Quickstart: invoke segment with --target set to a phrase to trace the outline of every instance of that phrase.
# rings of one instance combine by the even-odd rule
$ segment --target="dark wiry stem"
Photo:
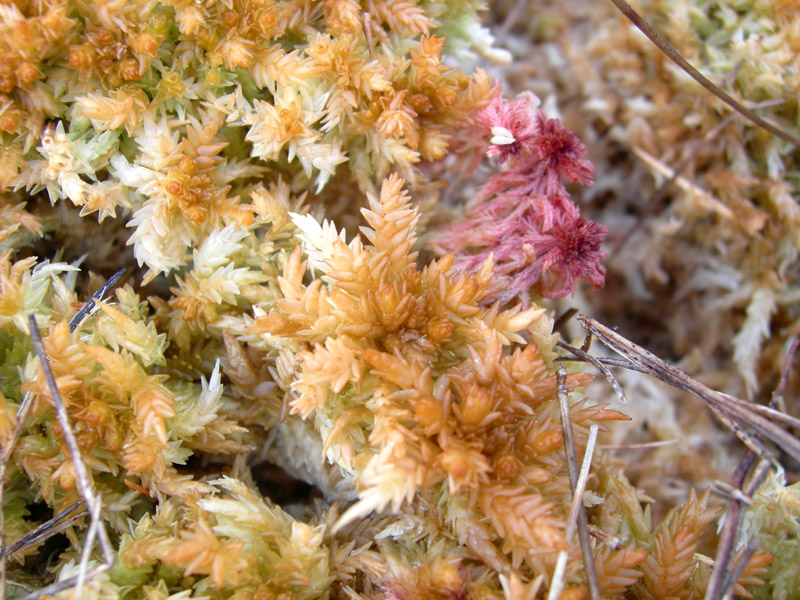
[[[669,58],[703,87],[737,112],[758,126],[778,137],[796,146],[800,146],[800,138],[785,131],[759,116],[710,81],[704,76],[687,61],[624,0],[610,0],[620,12],[643,33]]]
[[[705,600],[717,600],[727,595],[739,578],[730,574],[735,545],[738,538],[743,517],[742,500],[734,496],[730,498],[727,512],[721,533],[715,560],[715,567],[708,584]],[[732,477],[731,486],[734,490],[741,490],[746,498],[755,493],[769,471],[769,463],[762,460],[745,486],[745,477],[755,459],[753,452],[748,452],[742,459]],[[791,344],[784,363],[780,380],[773,393],[770,402],[770,407],[774,409],[780,404],[787,382],[792,363],[800,341],[796,338]],[[755,548],[748,548],[749,555],[741,557],[737,569],[740,575]]]

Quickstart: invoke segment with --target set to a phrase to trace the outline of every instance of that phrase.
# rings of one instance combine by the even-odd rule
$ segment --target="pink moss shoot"
[[[586,279],[596,289],[604,285],[605,269],[602,264],[605,255],[601,247],[607,228],[580,217],[579,209],[572,203],[564,186],[564,179],[587,186],[592,184],[593,166],[583,157],[586,151],[582,143],[556,119],[548,119],[538,107],[538,100],[533,94],[526,93],[506,102],[498,95],[478,115],[478,124],[485,136],[491,136],[487,155],[509,166],[506,170],[491,177],[479,192],[475,206],[466,220],[445,230],[434,243],[440,251],[456,253],[455,268],[475,272],[491,254],[494,260],[497,285],[487,301],[505,303],[519,296],[527,305],[530,291],[552,298],[562,297],[574,292],[578,278]]]

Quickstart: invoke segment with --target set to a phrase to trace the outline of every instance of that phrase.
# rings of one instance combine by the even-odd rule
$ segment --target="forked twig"
[[[24,395],[16,416],[16,423],[11,436],[5,447],[0,450],[0,507],[3,503],[5,472],[12,452],[23,430],[32,404],[33,394],[29,392]],[[90,298],[76,313],[68,323],[71,333],[96,309],[96,302],[104,297],[123,276],[126,271],[124,267],[111,276]],[[0,600],[5,600],[5,558],[10,552],[5,552],[4,537],[4,526],[3,511],[0,509]],[[25,546],[20,546],[15,549],[20,549]]]
[[[622,387],[607,367],[598,359],[590,355],[583,349],[574,347],[559,339],[555,344],[569,351],[576,357],[593,365],[607,380],[616,393],[621,404],[627,403],[627,399]]]
[[[800,146],[800,138],[785,131],[759,116],[714,84],[704,76],[687,61],[655,30],[624,0],[610,0],[620,12],[643,33],[669,58],[703,87],[737,112],[758,126],[778,137],[796,146]]]
[[[738,578],[732,580],[729,586],[725,576],[730,570],[730,564],[733,559],[736,542],[740,530],[743,513],[743,502],[735,497],[730,497],[720,536],[714,561],[714,565],[705,594],[705,600],[718,600],[723,597]],[[755,458],[752,452],[748,451],[738,465],[731,480],[731,487],[741,491],[745,477]],[[769,463],[761,459],[759,466],[750,483],[758,486],[768,471]],[[744,491],[745,498],[749,496],[748,492]]]
[[[762,437],[770,440],[792,456],[800,456],[800,441],[779,426],[780,424],[796,428],[800,427],[800,421],[775,409],[785,388],[792,359],[799,344],[794,342],[787,357],[780,382],[769,406],[764,406],[716,391],[699,382],[680,369],[669,364],[593,319],[579,315],[579,320],[587,330],[641,371],[692,395],[703,401],[712,411],[749,449],[733,476],[730,489],[738,490],[740,494],[732,493],[720,537],[713,571],[706,592],[705,600],[719,600],[727,594],[738,578],[733,575],[730,567],[742,520],[744,500],[753,494],[765,477],[774,458],[761,441]],[[756,470],[747,485],[743,486],[745,477],[757,456],[760,460]]]
[[[644,370],[632,363],[623,359],[595,356],[591,356],[591,360],[573,354],[570,356],[560,356],[555,359],[555,361],[564,362],[585,362],[593,364],[595,361],[605,366],[623,368],[632,371],[640,372],[644,373]]]
[[[593,319],[583,316],[577,317],[584,327],[609,347],[639,368],[643,372],[695,396],[704,402],[720,420],[735,433],[743,443],[760,457],[765,458],[771,455],[759,438],[760,436],[771,441],[792,456],[800,456],[800,440],[783,429],[779,425],[800,428],[800,419],[792,417],[773,408],[746,401],[712,389],[693,378],[683,371],[669,364]]]
[[[578,495],[579,487],[579,473],[574,435],[571,418],[566,380],[566,372],[563,367],[559,367],[556,372],[557,380],[557,395],[560,406],[564,439],[570,484],[573,495],[573,503]],[[588,526],[588,521],[581,492],[577,506],[577,522],[579,541],[591,600],[601,600]],[[587,454],[591,462],[591,456],[587,447]]]
[[[739,535],[743,518],[743,505],[748,503],[733,494],[729,501],[715,557],[715,566],[708,583],[705,600],[718,600],[727,596],[735,584],[755,549],[748,548],[750,555],[741,557],[737,569],[740,574],[725,576],[732,571],[730,564],[733,559],[735,546]],[[757,490],[769,471],[769,462],[762,460],[745,486],[745,477],[755,459],[753,452],[748,452],[742,459],[732,477],[731,488],[740,492],[744,498],[750,498]],[[791,368],[800,340],[796,339],[791,344],[785,360],[779,382],[772,394],[770,408],[775,409],[782,398]]]
[[[113,550],[103,524],[100,520],[101,500],[94,492],[89,474],[83,461],[80,450],[71,427],[65,406],[49,363],[35,317],[32,313],[29,317],[29,324],[32,341],[51,394],[53,404],[63,437],[68,449],[75,474],[79,493],[89,512],[91,520],[86,542],[82,550],[80,569],[73,584],[77,586],[77,597],[81,596],[83,584],[87,576],[99,574],[112,566],[114,558]],[[87,566],[96,534],[103,555],[104,563],[89,571]],[[32,600],[52,591],[45,592],[46,589],[65,584],[69,580],[52,585],[27,596],[24,600]]]

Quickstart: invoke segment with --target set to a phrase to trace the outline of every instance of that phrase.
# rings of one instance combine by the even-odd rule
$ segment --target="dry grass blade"
[[[602,445],[598,447],[603,450],[646,450],[666,446],[673,445],[681,441],[679,437],[674,439],[631,444]]]
[[[780,423],[794,428],[800,427],[800,420],[785,414],[771,407],[763,406],[715,391],[693,378],[683,371],[669,364],[593,319],[583,316],[578,317],[582,325],[604,343],[643,372],[651,375],[662,381],[691,394],[703,401],[726,426],[730,428],[748,447],[761,457],[769,454],[758,436],[768,439],[792,456],[800,456],[800,440],[780,427]]]
[[[39,359],[41,368],[51,393],[56,416],[63,433],[64,440],[67,446],[76,476],[76,483],[80,495],[89,511],[91,519],[86,541],[82,549],[81,567],[74,583],[77,587],[77,597],[81,596],[83,584],[87,576],[93,576],[110,568],[113,564],[114,554],[104,526],[100,520],[101,500],[94,493],[88,471],[84,463],[63,402],[46,354],[40,332],[34,315],[29,315],[29,326],[34,348]],[[87,567],[95,535],[99,541],[105,563],[89,571]],[[26,596],[25,600],[41,597],[42,589],[33,594]]]
[[[778,137],[796,146],[800,146],[800,138],[785,131],[759,116],[710,81],[689,63],[624,0],[610,0],[620,12],[643,33],[669,58],[703,87],[737,112],[758,126]]]
[[[557,600],[561,597],[561,593],[563,589],[564,581],[564,573],[566,568],[567,558],[567,552],[563,550],[559,552],[559,553],[548,592],[547,600]]]
[[[31,393],[25,393],[16,416],[16,423],[9,442],[0,451],[0,506],[3,506],[3,496],[6,468],[12,452],[26,423],[33,396]],[[118,271],[107,280],[76,313],[70,321],[69,326],[70,331],[74,331],[86,317],[90,315],[96,307],[96,301],[101,300],[115,286],[127,271],[123,268]],[[5,552],[4,537],[4,523],[2,510],[0,510],[0,600],[5,600],[5,558],[10,552]]]
[[[574,491],[567,522],[566,539],[570,541],[574,533],[577,522],[577,514],[583,502],[583,498],[594,452],[599,428],[595,423],[590,427],[590,431],[578,481]]]
[[[557,395],[560,406],[562,421],[562,427],[564,438],[571,491],[574,499],[578,495],[579,473],[568,396],[566,385],[566,370],[560,366],[557,371]],[[583,504],[581,500],[577,504],[577,518],[578,534],[587,582],[591,600],[597,600],[601,599],[591,546],[591,541],[588,526],[588,521]],[[582,492],[579,497],[582,501]],[[571,537],[567,537],[568,542]]]

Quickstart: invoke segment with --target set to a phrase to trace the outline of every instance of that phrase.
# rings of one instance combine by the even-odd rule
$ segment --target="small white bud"
[[[499,145],[508,145],[512,144],[516,141],[511,131],[503,127],[496,126],[491,128],[491,132],[493,137],[490,140],[492,144]]]

